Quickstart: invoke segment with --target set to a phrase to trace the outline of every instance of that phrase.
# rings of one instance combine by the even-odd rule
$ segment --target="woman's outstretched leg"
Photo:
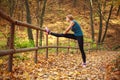
[[[73,34],[67,34],[57,33],[51,32],[46,26],[46,29],[45,29],[48,34],[58,37],[63,37],[73,39],[77,40],[76,36]]]
[[[64,37],[65,35],[61,33],[57,34],[59,33],[56,33],[50,32],[50,35],[52,35],[56,37]]]
[[[75,39],[77,39],[75,35],[73,34],[60,34],[51,32],[50,34],[57,37],[63,37],[73,39],[77,40]]]

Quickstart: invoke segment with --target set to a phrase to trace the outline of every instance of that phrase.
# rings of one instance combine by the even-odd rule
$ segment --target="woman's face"
[[[66,21],[69,22],[70,22],[70,20],[67,16],[66,18]]]

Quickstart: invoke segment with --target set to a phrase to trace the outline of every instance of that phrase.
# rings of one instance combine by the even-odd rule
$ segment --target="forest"
[[[120,78],[120,20],[120,0],[0,0],[0,80],[119,80]],[[59,33],[59,34],[63,33],[67,30],[70,25],[70,23],[66,21],[66,15],[72,15],[74,19],[80,26],[82,30],[84,38],[83,46],[85,51],[86,57],[86,65],[84,68],[82,65],[82,60],[83,56],[81,51],[79,49],[79,41],[71,39],[62,37],[56,37],[51,35],[47,33],[46,27],[52,32]],[[71,30],[66,34],[75,34]]]

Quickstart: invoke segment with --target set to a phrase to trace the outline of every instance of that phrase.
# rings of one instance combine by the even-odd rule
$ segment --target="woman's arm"
[[[69,30],[73,27],[75,23],[72,21],[71,22],[71,23],[65,31],[64,34],[68,34],[66,33],[70,31]]]

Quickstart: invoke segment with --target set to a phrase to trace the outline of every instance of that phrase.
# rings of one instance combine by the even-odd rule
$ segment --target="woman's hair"
[[[74,19],[72,15],[67,15],[66,17],[70,19],[71,20],[73,20]]]

